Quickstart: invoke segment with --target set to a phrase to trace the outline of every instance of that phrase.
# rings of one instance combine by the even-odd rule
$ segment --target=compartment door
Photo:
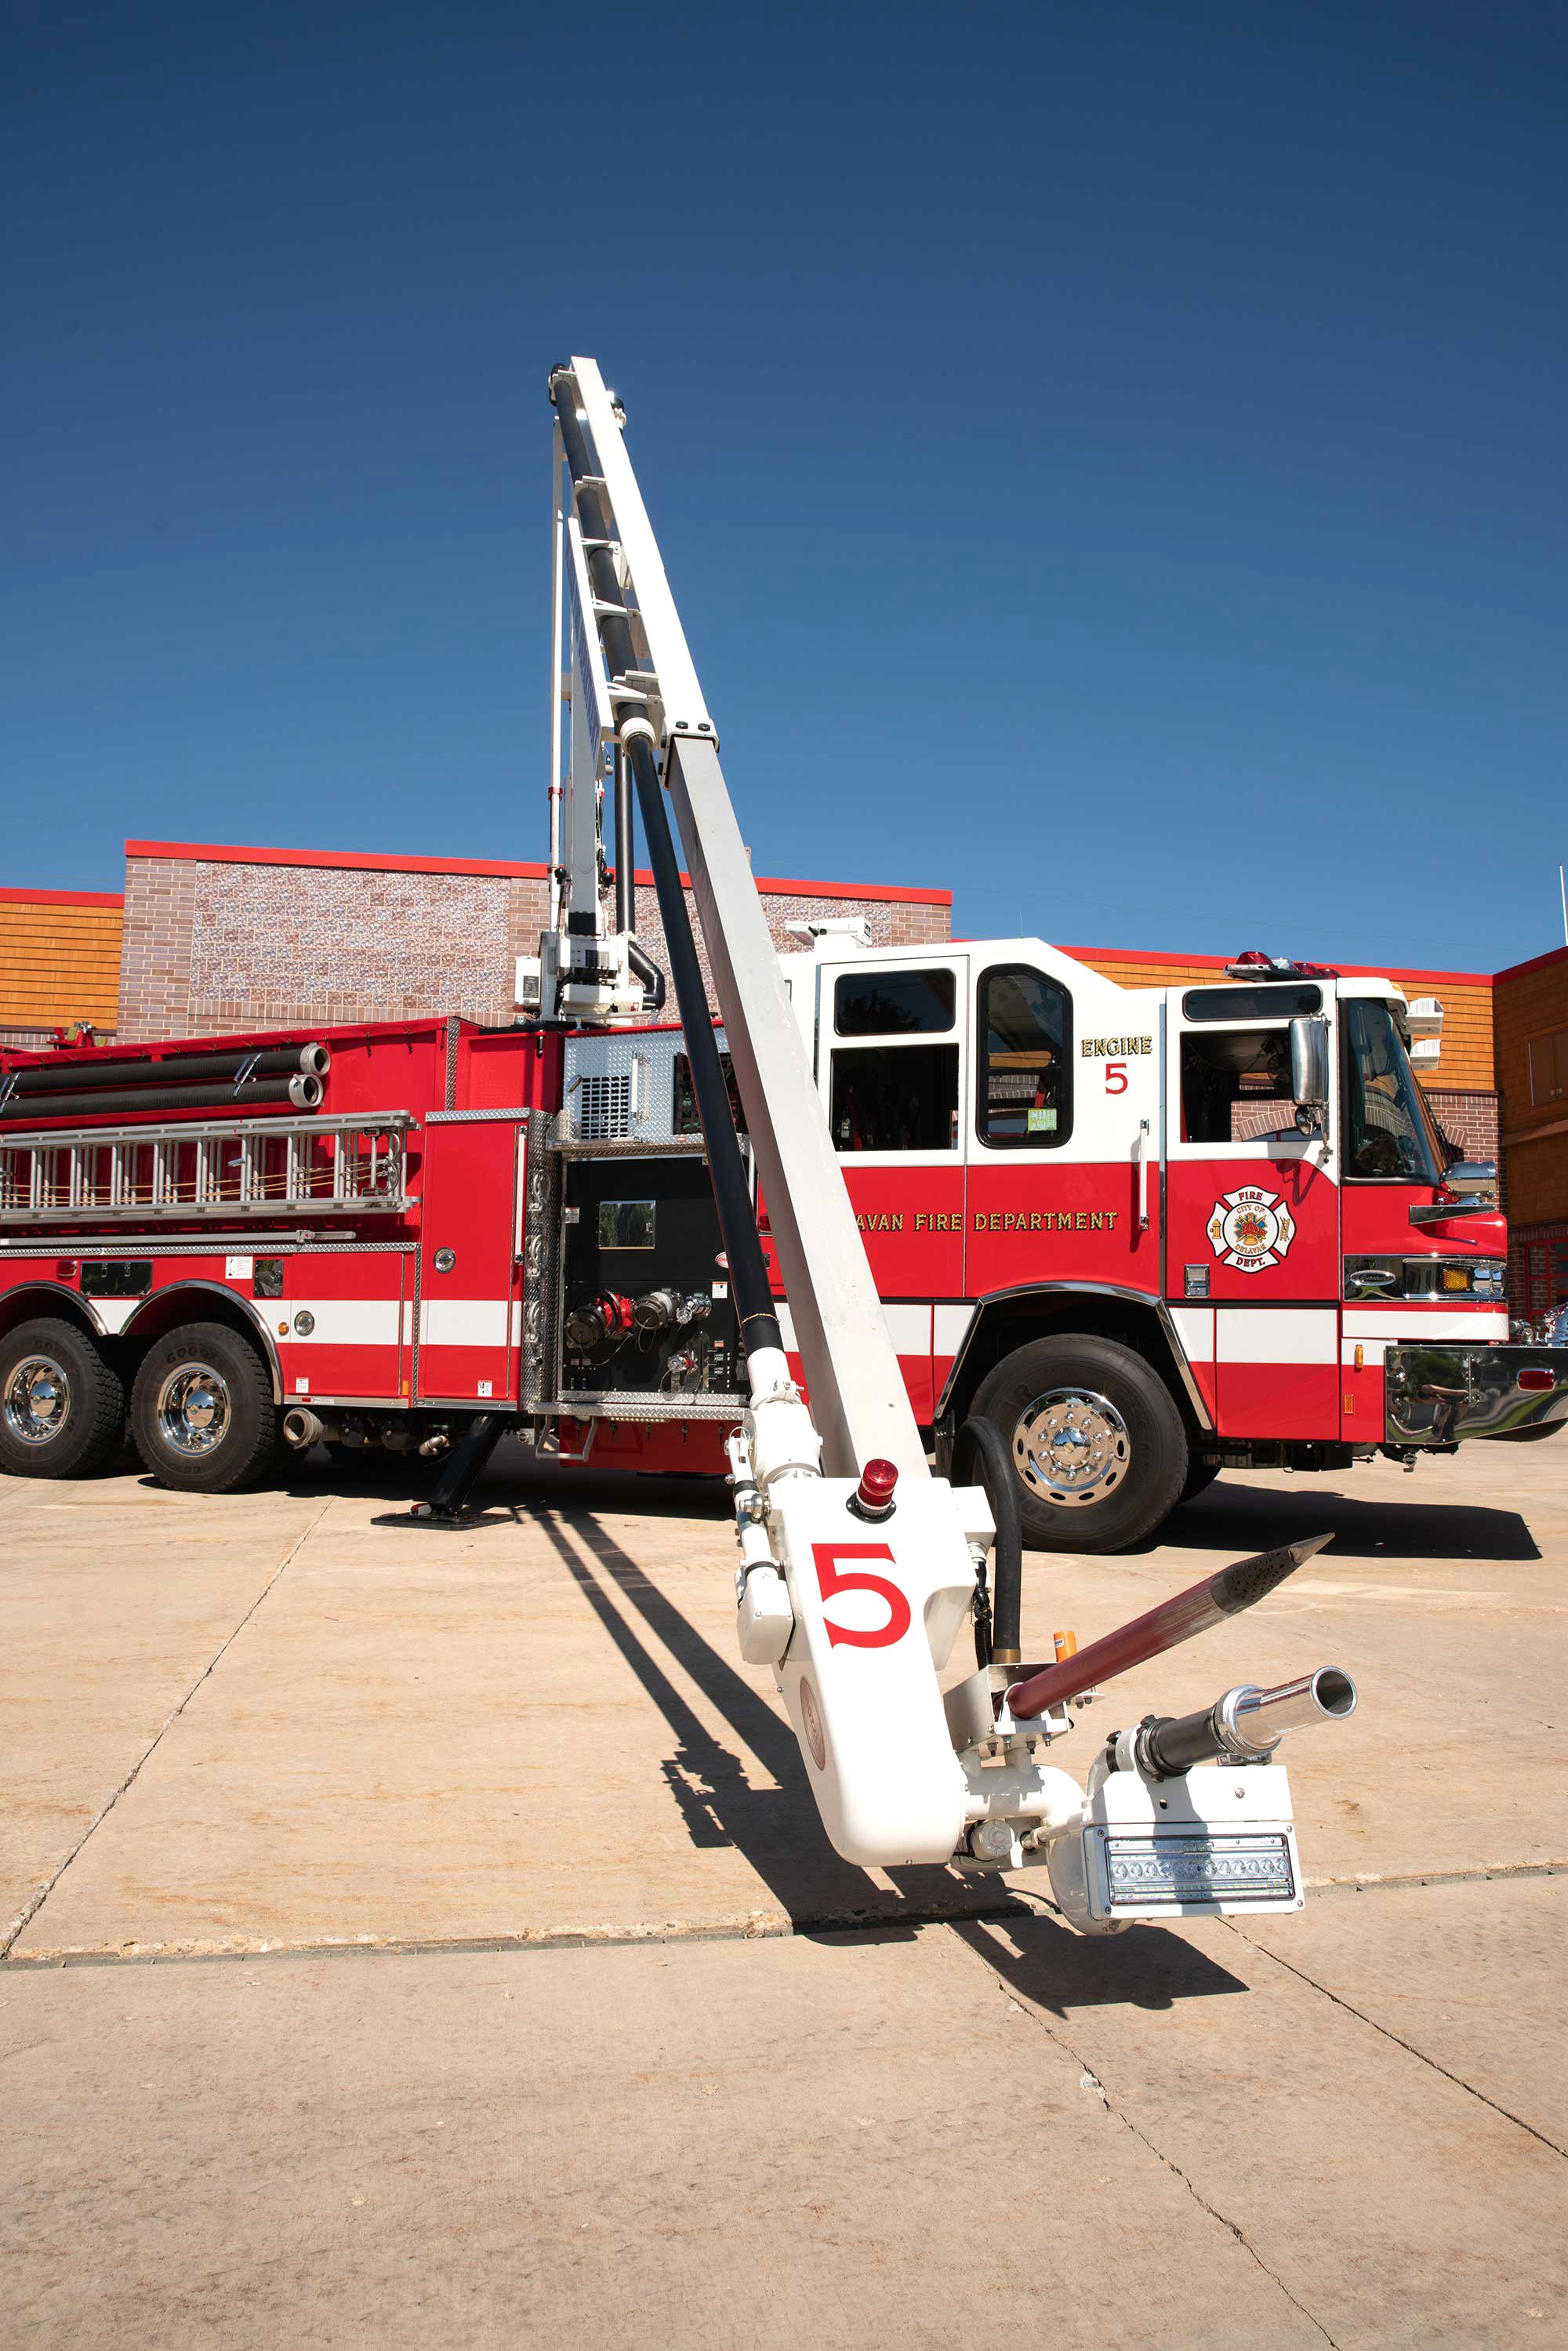
[[[522,1226],[527,1130],[517,1114],[432,1113],[425,1120],[420,1242],[420,1289],[415,1328],[414,1393],[417,1403],[457,1403],[482,1407],[517,1402],[521,1331]]]

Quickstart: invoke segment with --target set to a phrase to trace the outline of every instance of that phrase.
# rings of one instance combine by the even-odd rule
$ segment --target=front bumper
[[[1468,1437],[1540,1437],[1568,1423],[1568,1350],[1525,1347],[1390,1344],[1385,1354],[1385,1437],[1392,1445],[1445,1446]]]

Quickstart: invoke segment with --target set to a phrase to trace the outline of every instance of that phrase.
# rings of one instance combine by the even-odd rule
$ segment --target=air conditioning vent
[[[580,1139],[586,1141],[611,1141],[629,1139],[632,1134],[635,1101],[635,1063],[632,1070],[615,1072],[583,1074],[579,1082],[576,1125]]]

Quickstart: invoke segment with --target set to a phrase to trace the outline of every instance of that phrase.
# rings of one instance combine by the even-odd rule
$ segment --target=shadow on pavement
[[[477,1517],[465,1522],[465,1532],[483,1531],[486,1525],[511,1526],[519,1515],[560,1507],[653,1518],[676,1517],[729,1522],[732,1510],[727,1489],[723,1479],[575,1467],[536,1458],[531,1447],[505,1439],[480,1480],[473,1500]],[[319,1447],[287,1462],[281,1488],[292,1497],[345,1495],[397,1505],[428,1495],[440,1464],[373,1447],[331,1451]]]
[[[1226,1552],[1238,1558],[1331,1529],[1333,1539],[1324,1557],[1397,1560],[1468,1558],[1511,1562],[1542,1556],[1523,1516],[1507,1509],[1417,1499],[1374,1500],[1354,1498],[1317,1477],[1302,1475],[1298,1490],[1283,1492],[1226,1477],[1176,1511],[1151,1538],[1103,1561],[1112,1575],[1118,1557],[1146,1557],[1168,1546]],[[559,1508],[574,1520],[586,1512],[729,1522],[730,1500],[723,1479],[585,1468],[537,1459],[530,1448],[508,1440],[498,1450],[474,1496],[477,1517],[466,1522],[466,1531],[512,1525],[517,1514]],[[288,1463],[285,1489],[293,1497],[341,1493],[398,1505],[429,1492],[436,1465],[375,1448],[331,1453],[319,1447]]]
[[[936,1866],[889,1872],[894,1891],[835,1855],[821,1828],[792,1730],[689,1623],[643,1570],[586,1510],[540,1510],[536,1519],[613,1644],[664,1716],[679,1743],[662,1769],[695,1846],[732,1846],[742,1854],[797,1928],[913,1925],[937,1917],[1013,1915],[1010,1894],[1000,1883],[969,1880]],[[612,1598],[606,1583],[632,1609],[734,1730],[737,1740],[779,1784],[771,1789],[749,1785],[744,1761],[708,1731]]]
[[[1088,2007],[1125,2006],[1167,2011],[1182,2000],[1248,1992],[1249,1986],[1192,1945],[1161,1926],[1134,1925],[1114,1937],[1081,1937],[1050,1917],[1036,1913],[1021,1922],[1009,1919],[1000,1933],[976,1920],[955,1921],[951,1930],[1024,2000],[1062,2019]]]
[[[1542,1554],[1523,1517],[1515,1510],[1420,1499],[1379,1501],[1354,1499],[1314,1476],[1303,1476],[1299,1492],[1283,1492],[1222,1479],[1176,1511],[1148,1542],[1133,1547],[1134,1555],[1145,1555],[1167,1545],[1227,1551],[1238,1558],[1332,1529],[1334,1539],[1322,1556],[1393,1560],[1470,1558],[1505,1562],[1539,1559]]]

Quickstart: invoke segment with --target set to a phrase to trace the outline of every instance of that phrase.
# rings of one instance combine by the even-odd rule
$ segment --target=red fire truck
[[[375,1445],[439,1457],[434,1512],[448,1513],[505,1430],[562,1460],[720,1474],[747,1403],[747,1319],[773,1330],[845,1458],[856,1403],[893,1342],[912,1416],[942,1468],[966,1419],[992,1423],[1012,1461],[1026,1534],[1037,1545],[1106,1552],[1140,1541],[1226,1467],[1338,1469],[1381,1451],[1414,1462],[1471,1437],[1538,1437],[1568,1418],[1568,1358],[1506,1345],[1505,1235],[1490,1167],[1456,1162],[1411,1071],[1403,996],[1393,984],[1245,955],[1221,981],[1127,991],[1036,938],[876,948],[845,924],[815,925],[800,951],[775,958],[762,931],[703,701],[607,393],[590,360],[552,378],[557,441],[552,675],[551,919],[507,1029],[441,1019],[0,1057],[0,1468],[39,1476],[89,1473],[131,1437],[152,1473],[171,1485],[216,1492],[268,1477],[285,1447]],[[762,1232],[776,1311],[737,1301],[707,1087],[721,1088],[710,1037],[695,1051],[690,1008],[706,1003],[663,800],[676,808],[734,1065],[730,1091],[748,1167],[743,1213]],[[665,982],[633,934],[633,776],[656,876],[685,1029],[660,1021]],[[813,1196],[844,1187],[805,1147],[810,1120],[830,1137],[863,1247],[809,1263]],[[827,1294],[862,1282],[867,1261],[882,1311],[868,1292],[829,1350]],[[605,863],[603,810],[612,794],[617,868]]]
[[[1014,1459],[1027,1532],[1037,1544],[1107,1551],[1139,1540],[1225,1467],[1342,1468],[1383,1450],[1408,1461],[1471,1436],[1543,1435],[1568,1416],[1568,1380],[1547,1351],[1507,1348],[1502,1217],[1463,1186],[1489,1172],[1454,1166],[1410,1069],[1394,985],[1251,961],[1218,983],[1126,991],[1037,939],[877,949],[829,926],[780,964],[916,1419],[941,1448],[971,1410],[996,1422]],[[84,1475],[113,1457],[130,1429],[148,1469],[170,1485],[216,1492],[269,1476],[283,1447],[329,1443],[445,1453],[479,1414],[514,1426],[547,1455],[648,1470],[725,1471],[724,1435],[746,1409],[741,1353],[681,1029],[659,1024],[585,1030],[533,1017],[497,1031],[448,1019],[5,1058],[0,1106],[0,1466],[16,1474]],[[788,1301],[769,1247],[783,1339],[800,1370]]]

